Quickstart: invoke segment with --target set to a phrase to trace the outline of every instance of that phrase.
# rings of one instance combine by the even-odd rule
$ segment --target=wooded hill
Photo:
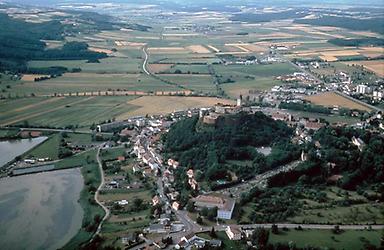
[[[67,42],[62,48],[56,49],[46,49],[46,44],[40,40],[63,40],[63,34],[66,27],[57,20],[40,23],[30,23],[15,19],[10,17],[6,14],[0,14],[0,71],[9,70],[15,72],[26,72],[28,71],[26,62],[30,60],[71,60],[78,59],[93,60],[103,58],[107,56],[105,53],[101,53],[88,50],[88,44],[81,42]],[[57,70],[42,69],[44,73],[55,73]],[[33,69],[29,71],[38,71]]]
[[[291,144],[290,140],[293,130],[287,126],[284,122],[276,121],[260,112],[254,114],[250,114],[242,113],[230,115],[226,115],[218,118],[216,125],[206,125],[197,117],[182,120],[173,125],[164,139],[165,143],[165,150],[168,156],[176,158],[185,169],[192,168],[201,170],[204,174],[203,180],[213,180],[224,179],[228,177],[228,171],[234,172],[240,178],[248,178],[265,171],[298,158],[300,151],[298,146]],[[267,156],[257,152],[257,147],[272,146],[271,154]],[[242,162],[246,162],[246,164],[240,164]],[[233,162],[239,162],[239,164]]]

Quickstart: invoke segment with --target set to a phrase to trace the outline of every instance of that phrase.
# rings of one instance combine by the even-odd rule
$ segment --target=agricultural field
[[[356,65],[360,65],[369,70],[377,74],[378,76],[383,77],[384,77],[384,60],[374,60],[370,61],[354,61],[346,62],[346,64],[351,65],[351,64]]]
[[[206,107],[212,106],[218,103],[227,104],[235,104],[235,100],[230,100],[217,98],[207,97],[182,97],[152,96],[144,96],[133,100],[128,103],[130,104],[139,107],[139,108],[129,112],[120,115],[116,118],[119,120],[125,119],[131,116],[141,115],[145,115],[147,114],[152,115],[165,114],[180,110],[184,110],[189,108],[193,108]]]
[[[2,106],[6,112],[0,113],[0,117],[1,125],[29,125],[34,126],[65,127],[69,126],[81,128],[87,128],[94,123],[98,123],[112,119],[125,119],[131,116],[151,114],[162,114],[190,108],[213,106],[218,103],[229,103],[234,104],[234,101],[210,97],[188,97],[166,96],[88,96],[85,97],[79,96],[77,97],[40,97],[4,100],[0,101]]]
[[[367,107],[344,97],[333,92],[327,92],[316,95],[314,95],[305,97],[305,99],[309,101],[314,104],[319,105],[330,107],[345,107],[343,108],[362,110],[370,111],[371,109]]]
[[[161,74],[160,76],[161,78],[171,82],[176,83],[180,86],[198,93],[200,92],[203,93],[209,93],[213,95],[216,93],[216,87],[213,82],[213,79],[211,75],[205,75],[201,74],[197,75],[187,74]]]
[[[131,96],[123,97],[65,97],[45,98],[41,97],[20,99],[8,100],[3,100],[3,106],[8,108],[6,112],[0,114],[0,118],[2,125],[23,124],[27,121],[29,125],[40,126],[58,127],[75,126],[81,127],[83,126],[88,127],[93,123],[97,123],[114,118],[130,110],[136,109],[137,107],[127,103],[136,97]]]

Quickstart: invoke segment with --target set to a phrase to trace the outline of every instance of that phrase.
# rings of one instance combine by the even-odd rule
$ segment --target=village
[[[224,231],[229,240],[238,240],[251,235],[253,230],[243,226],[244,230],[240,226],[227,224],[227,221],[231,221],[236,203],[240,193],[252,186],[265,187],[267,179],[276,174],[289,171],[297,166],[297,162],[281,167],[252,179],[249,186],[246,181],[239,186],[235,185],[231,188],[226,188],[221,191],[212,191],[202,190],[195,177],[194,169],[182,167],[176,159],[166,158],[162,155],[163,146],[161,138],[163,134],[167,133],[173,123],[189,117],[196,116],[205,124],[213,126],[221,116],[243,112],[250,114],[257,112],[262,112],[276,120],[283,121],[296,130],[292,140],[296,145],[312,141],[312,133],[327,125],[326,120],[302,117],[292,114],[288,111],[276,108],[253,106],[246,105],[246,101],[239,97],[236,105],[219,105],[209,108],[192,109],[184,111],[178,111],[167,115],[140,117],[134,117],[128,120],[98,125],[96,129],[97,133],[115,131],[120,139],[113,146],[118,147],[124,145],[128,158],[134,158],[130,171],[142,181],[126,183],[126,179],[120,175],[114,176],[113,171],[106,177],[106,185],[101,189],[131,189],[140,188],[151,181],[154,185],[151,200],[148,202],[152,212],[150,224],[139,235],[136,241],[128,241],[126,236],[120,238],[125,245],[133,244],[139,246],[150,245],[154,248],[166,248],[169,244],[179,249],[189,249],[193,247],[202,247],[208,244],[212,246],[219,246],[223,243],[219,240],[206,239],[198,234],[212,230]],[[190,187],[197,195],[192,199],[193,209],[180,202],[180,193],[175,186],[175,171],[182,169]],[[199,219],[190,217],[188,210],[197,211],[213,211],[216,222],[210,225],[199,225]],[[382,124],[383,120],[381,114],[377,113],[357,125],[367,128],[372,120],[378,121]],[[127,199],[123,199],[106,204],[113,211],[115,207],[114,202],[121,207],[127,206],[134,201]],[[353,138],[350,143],[357,146],[361,151],[365,143],[361,138]],[[306,161],[306,155],[303,151],[300,161]],[[345,126],[345,123],[335,123],[330,126]],[[118,157],[115,161],[125,161],[126,157]],[[318,148],[322,148],[319,142],[315,142]],[[335,176],[331,178],[341,178]]]

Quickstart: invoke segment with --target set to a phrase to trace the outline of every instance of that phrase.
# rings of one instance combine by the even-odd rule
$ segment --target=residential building
[[[227,235],[230,240],[241,240],[242,236],[242,232],[240,228],[235,226],[227,226],[226,230],[225,231]]]

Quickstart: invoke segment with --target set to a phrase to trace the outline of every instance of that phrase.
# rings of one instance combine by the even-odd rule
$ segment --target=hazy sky
[[[318,0],[267,0],[269,1],[261,0],[5,0],[8,2],[14,2],[28,4],[32,4],[51,5],[67,3],[93,3],[110,2],[119,3],[117,2],[126,3],[146,3],[172,2],[176,2],[180,4],[191,4],[196,5],[199,3],[203,5],[224,4],[229,5],[234,4],[238,5],[245,4],[253,4],[270,6],[273,5],[303,5],[307,6],[316,5],[316,6],[321,5],[355,5],[360,6],[362,5],[374,7],[377,6],[384,6],[384,0]]]

